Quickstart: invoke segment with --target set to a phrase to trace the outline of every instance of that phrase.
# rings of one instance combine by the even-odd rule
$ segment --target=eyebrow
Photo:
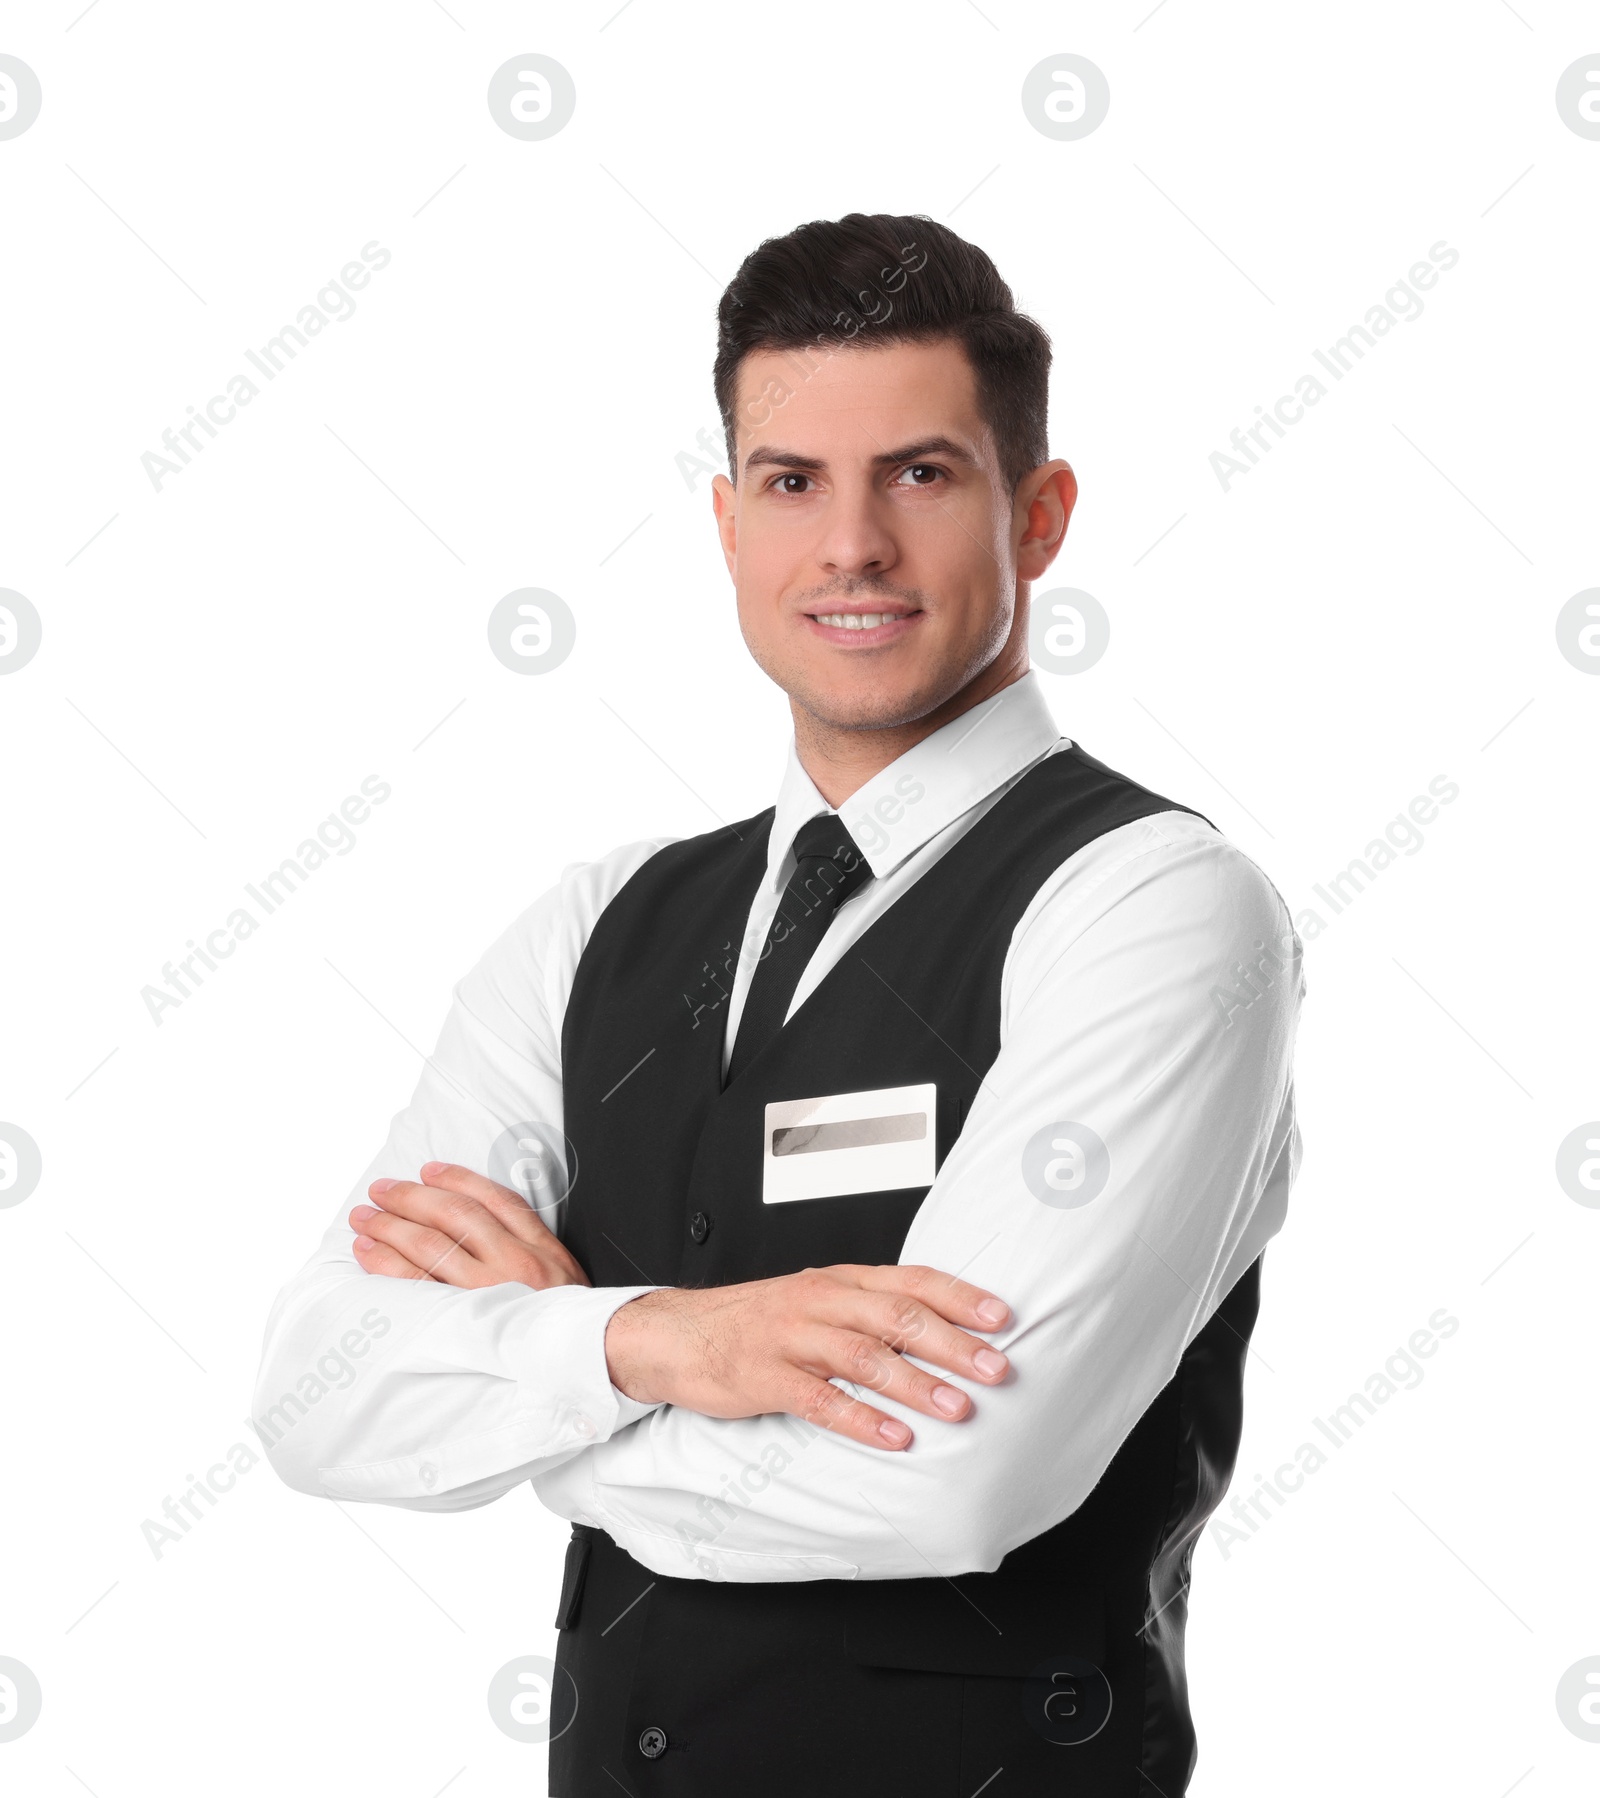
[[[939,457],[975,468],[982,466],[970,449],[945,436],[934,435],[882,453],[872,459],[875,467],[889,467]],[[757,466],[768,466],[803,472],[819,471],[827,467],[824,459],[772,446],[757,446],[744,461],[743,472],[747,474]]]

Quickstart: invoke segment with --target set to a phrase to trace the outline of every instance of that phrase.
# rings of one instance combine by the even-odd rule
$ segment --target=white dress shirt
[[[555,1513],[598,1526],[657,1573],[738,1581],[926,1576],[984,1569],[1077,1509],[1224,1296],[1281,1225],[1300,1155],[1290,1063],[1303,988],[1300,943],[1279,894],[1257,866],[1199,818],[1169,809],[1110,831],[1066,859],[1016,924],[1001,976],[1001,1050],[910,1228],[900,1261],[935,1266],[998,1293],[1013,1309],[1012,1323],[991,1337],[1013,1364],[1000,1388],[973,1387],[974,1413],[954,1424],[866,1395],[916,1431],[910,1450],[890,1454],[775,1416],[730,1421],[627,1399],[608,1380],[603,1333],[614,1310],[650,1287],[467,1290],[369,1275],[354,1261],[347,1215],[378,1176],[411,1179],[434,1158],[486,1170],[490,1144],[513,1122],[562,1123],[560,1044],[564,1011],[585,941],[604,907],[667,837],[568,868],[465,976],[413,1097],[307,1264],[281,1292],[269,1321],[254,1414],[274,1466],[290,1485],[313,1494],[447,1510],[485,1503],[526,1479]],[[1065,748],[1032,673],[915,746],[838,808],[875,877],[840,908],[801,977],[791,1014],[842,954],[1040,759]],[[826,805],[791,749],[771,832],[766,876],[751,910],[725,1020],[725,1065],[756,961],[791,869],[794,833]],[[1085,1122],[1109,1147],[1111,1178],[1093,1203],[1062,1210],[1035,1198],[1022,1173],[1023,1148],[1046,1124]]]

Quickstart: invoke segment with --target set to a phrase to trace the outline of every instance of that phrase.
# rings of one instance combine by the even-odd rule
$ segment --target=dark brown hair
[[[1022,476],[1048,459],[1047,418],[1051,339],[1037,322],[1017,310],[1011,290],[983,251],[927,216],[852,213],[836,221],[812,221],[760,244],[744,261],[719,300],[714,388],[727,440],[730,467],[737,481],[734,409],[739,365],[751,351],[882,345],[949,338],[960,342],[974,371],[979,411],[994,436],[1004,481],[1012,492]]]

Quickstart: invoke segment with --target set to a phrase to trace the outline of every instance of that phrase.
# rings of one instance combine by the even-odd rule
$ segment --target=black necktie
[[[802,826],[795,839],[796,865],[781,899],[747,995],[726,1077],[734,1079],[781,1029],[802,973],[838,908],[871,877],[871,871],[837,814],[822,814]]]

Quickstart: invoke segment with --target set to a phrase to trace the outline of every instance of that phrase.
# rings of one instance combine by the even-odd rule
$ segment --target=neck
[[[1025,645],[1018,655],[1009,647],[956,694],[925,715],[905,724],[874,728],[841,726],[828,723],[791,701],[797,757],[820,794],[835,809],[870,780],[934,732],[1011,685],[1030,670]]]

